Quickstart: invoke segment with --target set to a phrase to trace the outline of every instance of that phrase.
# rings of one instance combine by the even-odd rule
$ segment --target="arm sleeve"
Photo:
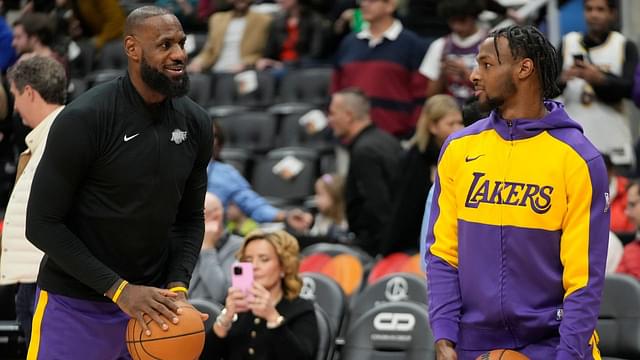
[[[172,257],[167,278],[167,283],[178,282],[189,284],[192,272],[195,266],[202,244],[204,232],[204,200],[207,187],[207,166],[212,153],[213,135],[212,128],[209,124],[208,119],[203,118],[201,128],[199,151],[191,173],[186,183],[179,206],[175,221],[170,230],[169,236],[172,250]]]
[[[277,328],[270,330],[270,342],[275,358],[280,359],[304,359],[309,360],[314,359],[315,353],[318,347],[318,332],[317,321],[314,311],[311,310]]]
[[[201,252],[198,261],[198,265],[194,270],[189,289],[189,296],[192,298],[200,298],[220,302],[224,302],[227,290],[225,275],[216,249],[206,249]]]
[[[560,243],[560,259],[563,266],[563,282],[565,293],[563,305],[564,313],[560,326],[560,343],[558,347],[557,359],[569,359],[584,358],[588,356],[584,353],[594,332],[598,316],[605,273],[606,258],[608,243],[609,215],[606,203],[606,194],[608,190],[607,174],[603,160],[599,156],[589,161],[579,160],[576,165],[568,165],[569,169],[566,176],[567,198],[567,212],[563,221]]]
[[[430,218],[432,203],[433,205],[434,186],[431,186],[428,195],[425,206],[420,235],[419,240],[420,257],[422,260],[420,263],[422,271],[426,273],[426,240]]]
[[[119,279],[118,275],[95,257],[86,246],[65,224],[65,220],[71,208],[77,190],[81,187],[87,172],[96,157],[96,130],[86,121],[96,115],[74,110],[64,110],[54,122],[49,133],[45,151],[35,174],[28,203],[26,222],[26,237],[66,272],[102,295]]]
[[[438,80],[440,76],[440,69],[443,49],[444,49],[445,42],[444,38],[439,38],[432,43],[429,47],[419,68],[419,72],[430,80],[433,81]]]
[[[452,171],[451,149],[444,145],[434,184],[433,199],[426,239],[426,260],[430,322],[435,341],[446,339],[457,344],[461,307],[461,298],[458,274],[458,242],[454,179],[450,175],[456,173]]]
[[[360,224],[356,227],[367,232],[358,232],[358,238],[371,248],[367,249],[376,252],[384,243],[385,230],[390,223],[392,214],[389,210],[392,206],[391,195],[391,190],[384,180],[385,176],[379,158],[373,155],[372,149],[362,149],[351,158],[354,177],[357,181],[357,188],[364,200],[362,207],[363,213],[357,218],[365,220],[367,224]]]
[[[212,15],[209,20],[208,30],[208,34],[206,42],[203,48],[197,56],[192,60],[195,62],[200,62],[203,70],[208,70],[213,66],[214,62],[214,51],[213,47],[215,42],[213,37],[215,32],[213,31],[217,17],[214,15]]]
[[[638,63],[638,54],[637,49],[634,43],[628,40],[625,44],[625,60],[624,62],[622,76],[617,76],[609,73],[605,73],[606,79],[603,84],[593,87],[598,98],[605,102],[617,102],[630,97],[634,83],[633,77]]]

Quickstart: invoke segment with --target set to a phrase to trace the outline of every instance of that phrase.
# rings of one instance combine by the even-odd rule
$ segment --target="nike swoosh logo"
[[[124,137],[124,142],[127,142],[131,140],[141,134],[137,133],[133,135],[128,137],[127,136],[125,133]]]
[[[466,156],[465,158],[465,162],[470,162],[476,160],[481,157],[485,155],[486,154],[480,154],[480,155],[473,157]]]

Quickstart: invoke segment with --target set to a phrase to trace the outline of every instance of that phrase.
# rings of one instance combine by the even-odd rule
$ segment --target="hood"
[[[529,138],[535,136],[544,131],[565,128],[573,128],[583,132],[582,128],[578,123],[571,119],[565,111],[562,103],[551,100],[545,100],[544,104],[549,112],[543,119],[516,119],[510,120],[512,126],[509,128],[508,121],[502,118],[496,110],[492,111],[489,117],[492,125],[504,140],[520,140]]]

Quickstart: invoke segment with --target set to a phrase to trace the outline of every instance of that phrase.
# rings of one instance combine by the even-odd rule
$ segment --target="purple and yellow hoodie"
[[[427,270],[430,320],[435,339],[450,339],[460,349],[473,351],[503,348],[519,348],[551,338],[561,336],[556,359],[589,359],[597,352],[595,331],[604,279],[609,227],[607,172],[599,151],[583,136],[581,127],[568,117],[561,104],[553,101],[544,101],[549,114],[538,120],[503,120],[495,110],[490,116],[451,136],[443,146],[439,162],[427,239]]]

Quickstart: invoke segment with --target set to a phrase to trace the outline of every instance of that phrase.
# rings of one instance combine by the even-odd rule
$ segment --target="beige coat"
[[[249,11],[246,16],[246,24],[242,38],[240,48],[240,54],[243,65],[253,65],[256,61],[262,57],[267,40],[271,18],[269,15],[262,14]],[[225,34],[233,15],[231,11],[214,13],[209,19],[209,34],[203,50],[193,60],[201,63],[203,70],[208,70],[215,64],[222,50]]]
[[[6,209],[2,234],[2,254],[0,258],[0,285],[19,283],[32,283],[36,280],[43,253],[26,239],[25,230],[27,204],[35,171],[44,151],[46,141],[51,125],[64,106],[61,106],[48,115],[39,125],[28,134],[25,140],[28,147],[27,151],[31,152],[31,157],[24,170],[15,185]]]

